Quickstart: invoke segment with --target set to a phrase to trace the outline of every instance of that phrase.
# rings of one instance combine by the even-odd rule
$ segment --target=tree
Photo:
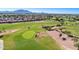
[[[62,35],[62,33],[60,33],[59,36],[60,38]]]
[[[64,19],[60,19],[59,21],[61,24],[62,26],[64,23]]]
[[[75,36],[73,37],[75,42],[79,42],[78,41],[79,38]]]
[[[59,18],[57,17],[54,19],[57,21],[59,21]]]
[[[4,37],[2,36],[4,35],[0,35],[0,38]]]
[[[30,29],[30,26],[28,26],[28,29]]]
[[[59,22],[60,22],[61,25],[65,24],[64,23],[64,19],[61,18],[61,19],[58,17],[56,17],[55,20]]]
[[[79,41],[77,42],[76,43],[75,45],[79,51]]]
[[[62,39],[65,40],[67,39],[63,37]]]
[[[51,30],[52,26],[43,26],[41,27],[49,31]]]
[[[51,31],[51,26],[48,26],[48,31]]]

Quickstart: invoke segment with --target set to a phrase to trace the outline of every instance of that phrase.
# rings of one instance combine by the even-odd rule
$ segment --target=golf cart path
[[[55,40],[60,46],[66,50],[76,50],[78,48],[74,47],[74,41],[71,40],[73,39],[69,37],[65,34],[63,34],[63,37],[66,37],[66,40],[63,40],[62,37],[59,37],[60,33],[61,32],[59,32],[55,30],[53,31],[47,31],[47,34],[54,39],[55,39]]]
[[[5,32],[0,33],[0,37],[2,35],[5,35],[13,33],[19,30],[20,29],[14,29],[10,30],[6,30]],[[2,39],[0,39],[0,50],[3,50],[4,45],[2,44],[4,44]]]
[[[3,50],[3,40],[0,39],[0,50]]]

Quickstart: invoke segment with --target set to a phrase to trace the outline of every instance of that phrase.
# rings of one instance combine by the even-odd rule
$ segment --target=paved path
[[[58,44],[66,50],[76,50],[78,48],[74,47],[74,41],[71,40],[73,39],[69,37],[65,34],[62,35],[64,36],[60,37],[59,36],[60,32],[53,30],[55,31],[47,31],[48,35],[52,37],[54,39],[55,39]],[[62,37],[63,37],[67,38],[65,39],[67,40],[63,40]]]
[[[3,40],[0,39],[0,50],[3,50]]]

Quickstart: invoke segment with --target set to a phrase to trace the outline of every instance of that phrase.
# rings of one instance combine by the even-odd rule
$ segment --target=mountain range
[[[37,12],[39,13],[35,12],[32,12],[27,10],[21,9],[13,11],[0,11],[0,14],[56,14],[58,13],[49,13],[39,12],[41,13]],[[72,14],[73,15],[79,15],[79,14]],[[61,13],[62,14],[58,14],[59,15],[63,14]],[[71,14],[67,14],[70,15],[71,15]]]
[[[0,11],[0,13],[7,14],[29,14],[33,12],[26,10],[19,9],[21,10],[9,11]]]

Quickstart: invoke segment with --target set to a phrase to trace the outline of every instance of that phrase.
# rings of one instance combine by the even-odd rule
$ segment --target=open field
[[[59,48],[61,47],[54,41],[56,40],[53,40],[50,36],[46,34],[45,36],[37,37],[34,36],[39,32],[46,32],[46,30],[41,27],[44,26],[49,25],[49,26],[58,24],[58,22],[49,21],[45,21],[43,22],[24,22],[20,23],[8,24],[0,24],[0,30],[10,30],[19,29],[19,30],[13,33],[8,34],[3,36],[2,38],[4,41],[4,49],[7,50],[5,49],[10,50],[60,50],[63,48]]]

